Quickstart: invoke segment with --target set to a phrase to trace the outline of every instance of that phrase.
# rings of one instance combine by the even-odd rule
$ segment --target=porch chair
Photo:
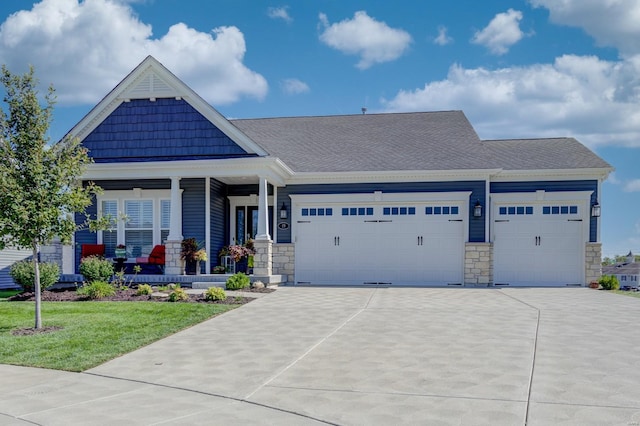
[[[99,256],[104,257],[105,253],[105,244],[81,244],[81,259],[90,256],[95,255]]]
[[[152,250],[148,258],[148,263],[157,265],[164,272],[165,260],[165,245],[156,245]]]

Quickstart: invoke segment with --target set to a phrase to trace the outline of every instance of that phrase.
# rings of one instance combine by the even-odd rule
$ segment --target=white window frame
[[[97,196],[97,210],[98,217],[102,217],[102,201],[116,201],[119,215],[125,211],[125,201],[138,201],[151,200],[153,204],[153,246],[161,244],[161,203],[164,199],[170,202],[171,198],[171,193],[170,189],[162,190],[147,190],[139,188],[134,188],[131,190],[106,190],[101,194]],[[117,236],[117,244],[124,244],[125,238],[125,224],[120,217],[116,218]],[[97,232],[97,242],[102,245],[103,239],[102,231]]]

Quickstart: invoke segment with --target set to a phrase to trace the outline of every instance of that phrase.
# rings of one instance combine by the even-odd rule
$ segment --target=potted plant
[[[253,267],[253,256],[255,253],[253,247],[253,241],[249,240],[246,245],[231,245],[223,247],[219,252],[219,256],[222,257],[229,256],[235,263],[235,272],[248,272],[249,267]]]
[[[184,262],[184,274],[196,274],[196,254],[199,249],[197,241],[195,238],[187,238],[182,241],[181,246],[181,258]]]
[[[123,244],[118,244],[115,249],[114,253],[114,257],[117,258],[126,258],[126,246]]]
[[[196,275],[200,275],[201,270],[200,266],[200,262],[206,262],[208,258],[207,255],[206,251],[204,249],[200,249],[194,253],[193,258],[195,260],[196,264],[195,273]]]

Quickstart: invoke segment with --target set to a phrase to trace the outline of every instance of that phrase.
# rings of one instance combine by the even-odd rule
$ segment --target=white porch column
[[[182,202],[179,177],[171,177],[171,201],[170,224],[170,228],[165,245],[166,252],[165,259],[165,274],[170,275],[181,275],[183,271],[181,256],[181,243],[183,238],[182,233]]]
[[[267,188],[267,179],[260,177],[259,180],[259,190],[258,213],[258,227],[257,231],[256,240],[264,240],[266,241],[271,240],[268,230],[268,220],[269,214]]]
[[[211,274],[211,260],[212,256],[211,249],[211,219],[210,196],[210,177],[206,177],[205,180],[205,250],[207,254],[207,260],[205,263],[205,274]]]
[[[170,229],[168,237],[167,235],[167,240],[174,241],[182,241],[183,238],[182,233],[182,202],[180,188],[180,177],[171,177],[171,201],[170,224]]]

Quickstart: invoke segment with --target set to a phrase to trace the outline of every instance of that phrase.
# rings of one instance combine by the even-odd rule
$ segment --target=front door
[[[258,229],[258,206],[236,206],[236,221],[235,244],[243,245],[249,239],[255,239]],[[270,206],[269,211],[269,221],[268,226],[270,235],[273,235],[273,210]]]

